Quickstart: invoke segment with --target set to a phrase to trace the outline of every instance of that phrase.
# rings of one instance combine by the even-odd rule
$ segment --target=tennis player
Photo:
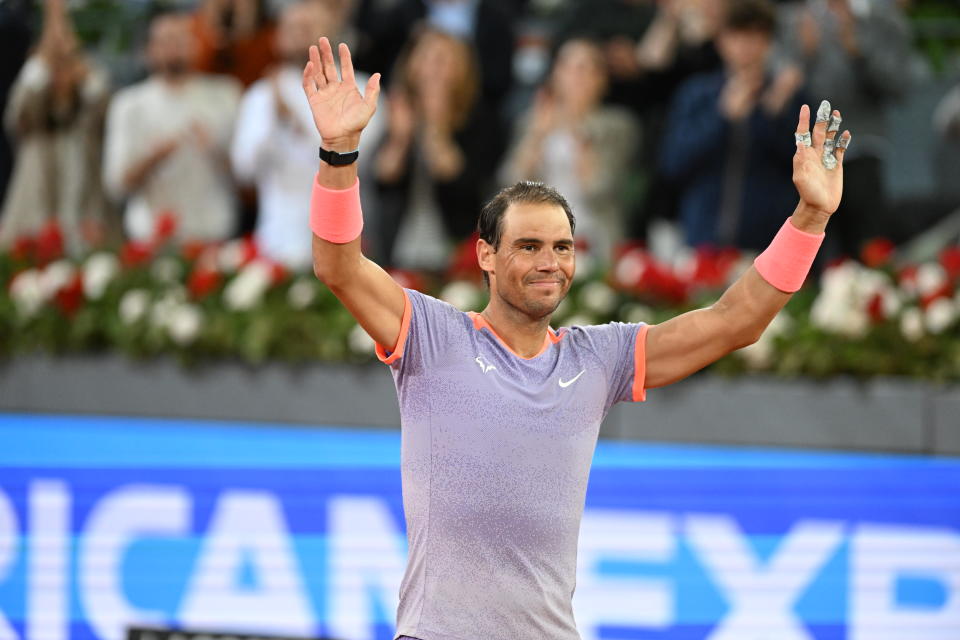
[[[439,300],[402,287],[361,252],[362,221],[356,164],[360,135],[376,109],[380,77],[374,73],[361,95],[356,84],[348,46],[339,44],[340,79],[330,42],[324,37],[311,50],[302,80],[323,145],[311,208],[314,270],[376,342],[378,357],[393,370],[402,418],[402,487],[409,548],[408,564],[401,587],[396,636],[424,640],[578,640],[572,608],[578,535],[590,465],[601,421],[615,402],[644,400],[646,390],[678,381],[736,349],[753,343],[803,282],[842,194],[842,159],[851,135],[846,131],[837,139],[841,114],[822,103],[811,134],[807,105],[799,113],[792,175],[801,200],[767,250],[711,307],[687,313],[657,325],[615,323],[552,330],[549,318],[568,291],[575,272],[574,217],[563,197],[551,188],[526,182],[504,189],[480,212],[477,258],[490,286],[490,302],[481,313],[464,313]],[[452,153],[438,145],[433,153]]]

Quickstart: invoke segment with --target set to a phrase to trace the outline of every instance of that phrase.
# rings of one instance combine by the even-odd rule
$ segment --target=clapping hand
[[[364,95],[359,92],[356,82],[349,48],[343,42],[339,46],[342,80],[338,75],[330,43],[327,37],[322,37],[317,46],[310,46],[309,60],[303,71],[303,87],[311,108],[315,124],[325,146],[331,150],[341,152],[357,149],[361,133],[375,112],[380,91],[380,73],[373,74],[367,84]]]

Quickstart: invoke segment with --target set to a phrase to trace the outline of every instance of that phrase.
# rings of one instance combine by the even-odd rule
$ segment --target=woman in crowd
[[[545,85],[540,89],[528,114],[519,122],[515,144],[501,172],[503,183],[525,180],[544,181],[564,193],[577,215],[577,236],[586,240],[588,254],[604,262],[610,261],[615,242],[624,235],[625,222],[623,188],[638,137],[637,125],[629,113],[617,107],[605,106],[602,101],[607,88],[607,73],[603,51],[589,40],[571,39],[561,46],[551,73]]]
[[[415,36],[407,53],[400,60],[389,95],[387,131],[374,161],[382,209],[381,253],[398,266],[439,269],[445,266],[451,242],[459,242],[471,235],[480,206],[503,151],[502,129],[497,111],[485,107],[479,99],[479,77],[473,50],[467,42],[437,30],[427,28]]]

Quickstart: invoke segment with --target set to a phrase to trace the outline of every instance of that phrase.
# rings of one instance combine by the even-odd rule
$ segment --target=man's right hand
[[[325,37],[321,37],[317,46],[310,46],[309,60],[303,71],[303,87],[311,108],[315,124],[326,148],[338,152],[347,152],[357,149],[361,133],[375,112],[380,91],[380,74],[376,73],[371,76],[366,86],[365,95],[360,94],[356,82],[350,53],[346,44],[339,44],[342,80],[338,76],[330,41]]]

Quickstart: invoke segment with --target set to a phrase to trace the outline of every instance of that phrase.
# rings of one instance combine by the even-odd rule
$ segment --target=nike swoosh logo
[[[569,386],[575,382],[586,370],[581,370],[576,376],[568,381],[564,381],[562,378],[558,380],[558,383],[561,388],[565,388]]]

